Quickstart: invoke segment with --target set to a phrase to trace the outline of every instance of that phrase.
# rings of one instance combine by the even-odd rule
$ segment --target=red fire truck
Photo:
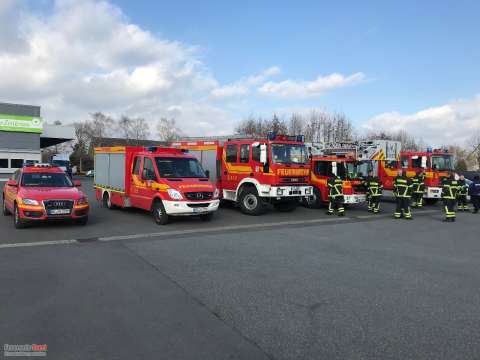
[[[219,192],[207,177],[196,157],[181,149],[157,147],[121,147],[101,147],[95,149],[95,170],[94,181],[96,192],[96,199],[103,202],[105,208],[122,207],[137,207],[152,212],[155,221],[162,225],[168,223],[170,216],[186,216],[195,215],[199,216],[204,220],[209,220],[218,208],[219,204]]]
[[[358,204],[366,202],[366,189],[363,183],[363,179],[368,173],[369,164],[365,162],[360,162],[357,157],[356,147],[354,143],[343,143],[327,144],[321,143],[317,144],[307,144],[310,154],[311,167],[310,178],[310,183],[314,186],[313,195],[306,200],[306,206],[313,208],[319,208],[321,204],[329,201],[329,191],[327,181],[333,176],[338,175],[343,181],[343,188],[345,204]]]
[[[239,137],[204,139],[191,139],[175,142],[170,145],[178,148],[187,149],[198,157],[202,165],[208,172],[211,180],[215,182],[220,192],[221,199],[237,203],[243,213],[251,215],[260,215],[266,210],[266,206],[269,202],[280,211],[292,211],[298,206],[300,199],[310,196],[312,192],[312,187],[308,185],[309,171],[309,163],[303,136],[289,136],[270,133],[266,137],[258,138],[243,138]]]
[[[448,151],[439,149],[428,149],[425,151],[401,151],[401,147],[400,143],[396,141],[378,140],[373,140],[359,143],[360,153],[364,160],[371,159],[373,170],[381,180],[385,190],[393,190],[393,180],[397,176],[399,168],[405,171],[408,177],[413,177],[419,172],[425,172],[425,191],[424,198],[427,203],[433,204],[441,198],[441,178],[448,176],[453,172],[453,155],[448,153]]]

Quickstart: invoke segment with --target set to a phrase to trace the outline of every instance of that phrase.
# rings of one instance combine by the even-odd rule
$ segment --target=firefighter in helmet
[[[419,207],[419,208],[423,206],[423,197],[425,190],[425,186],[424,182],[425,176],[423,172],[418,172],[412,179],[412,207]]]
[[[464,175],[460,175],[458,182],[457,200],[458,206],[458,211],[470,211],[468,204],[467,198],[468,192],[469,187],[465,180],[465,179]]]
[[[380,199],[382,195],[383,190],[383,186],[379,178],[374,176],[371,170],[368,172],[368,176],[363,183],[367,190],[368,204],[368,211],[375,213],[379,213],[380,207]]]
[[[338,216],[344,216],[345,212],[344,205],[343,184],[343,180],[335,173],[327,182],[328,187],[329,191],[329,201],[327,215],[333,215],[336,209]]]
[[[458,181],[454,178],[453,174],[450,174],[449,176],[442,179],[442,197],[445,215],[444,222],[455,222],[456,217],[455,208],[456,203],[457,199],[457,196],[459,185]]]
[[[399,219],[403,216],[405,219],[410,220],[412,219],[412,215],[410,207],[410,203],[412,191],[412,185],[411,180],[404,175],[401,169],[398,171],[398,175],[395,179],[393,184],[394,186],[394,194],[396,201],[396,209],[394,215],[395,219]]]

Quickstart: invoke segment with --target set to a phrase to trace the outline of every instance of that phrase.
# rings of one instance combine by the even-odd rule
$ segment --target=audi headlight
[[[175,200],[179,200],[183,199],[183,198],[180,192],[174,189],[169,189],[167,190],[170,197]]]
[[[23,198],[22,201],[23,204],[27,205],[31,205],[35,206],[40,204],[39,203],[38,201],[33,199]]]
[[[219,192],[218,188],[216,188],[213,194],[214,199],[215,198],[218,198],[219,196]]]
[[[85,197],[83,197],[77,200],[77,205],[84,205],[88,204],[88,199]]]

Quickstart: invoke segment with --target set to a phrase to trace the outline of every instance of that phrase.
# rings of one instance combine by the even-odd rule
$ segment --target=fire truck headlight
[[[171,198],[175,200],[179,200],[183,199],[183,198],[180,192],[174,189],[168,189],[168,193]]]
[[[313,188],[310,187],[306,188],[305,193],[307,195],[311,195],[312,193],[312,189]]]
[[[219,196],[219,192],[218,188],[216,188],[213,194],[214,199],[215,198],[218,198]]]
[[[21,200],[23,204],[28,205],[35,205],[33,206],[39,205],[38,201],[33,199],[24,198]]]
[[[279,196],[283,195],[283,189],[281,188],[277,188],[277,195]]]

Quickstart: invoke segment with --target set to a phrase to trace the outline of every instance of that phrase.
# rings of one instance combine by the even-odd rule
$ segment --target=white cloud
[[[401,114],[397,112],[389,112],[380,114],[367,121],[363,124],[363,128],[367,130],[388,130],[392,131],[405,130],[414,135],[422,138],[429,144],[436,146],[454,143],[461,145],[466,143],[473,133],[480,132],[480,94],[470,99],[463,99],[452,101],[444,105],[425,109],[413,114]]]
[[[250,93],[251,88],[260,84],[270,77],[280,74],[281,71],[279,67],[274,66],[265,70],[261,73],[256,75],[243,78],[231,84],[226,85],[218,87],[212,90],[212,96],[215,98],[226,98],[238,96],[244,96]]]
[[[320,76],[316,79],[312,81],[306,81],[286,80],[278,82],[269,81],[262,85],[258,90],[258,94],[269,95],[284,98],[292,98],[296,99],[301,98],[307,98],[320,96],[329,91],[339,88],[360,83],[364,81],[366,77],[363,73],[358,72],[348,76],[336,73],[325,76]]]

